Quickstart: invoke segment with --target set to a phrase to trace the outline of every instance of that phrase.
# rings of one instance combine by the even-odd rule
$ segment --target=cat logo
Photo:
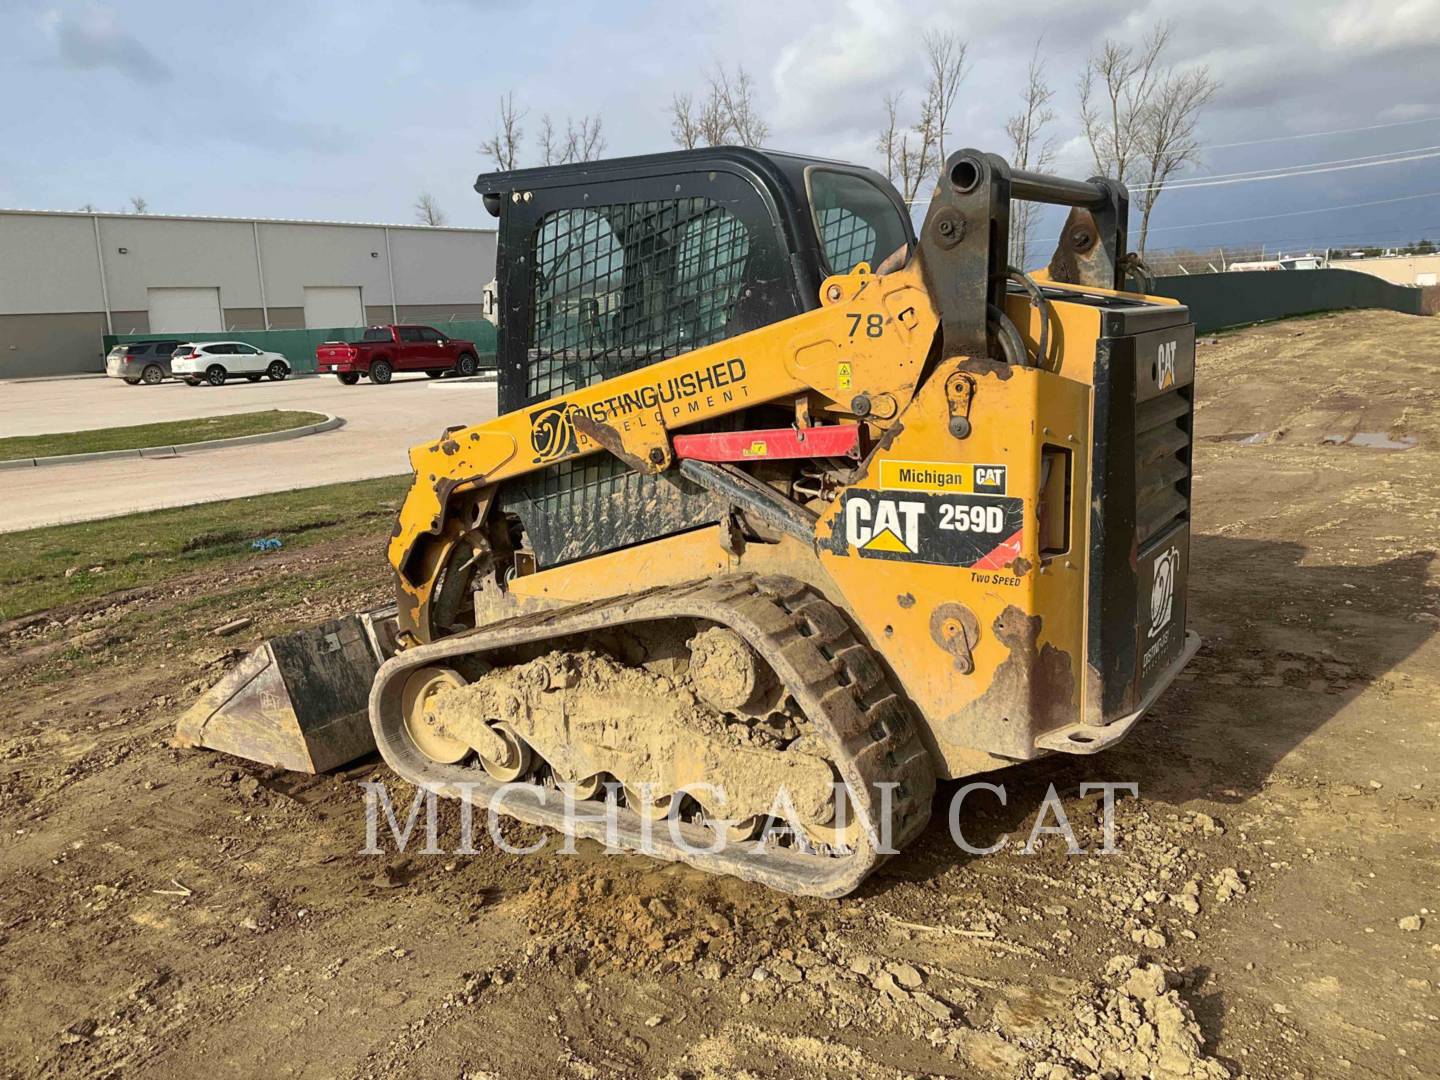
[[[1173,386],[1176,380],[1176,358],[1178,342],[1172,341],[1159,344],[1157,359],[1156,376],[1158,389],[1165,390]]]
[[[925,514],[924,502],[879,499],[873,509],[869,503],[860,499],[852,499],[846,503],[845,518],[846,538],[849,544],[861,550],[914,554],[918,551],[920,518]]]
[[[982,493],[991,493],[1004,494],[1006,485],[1006,467],[1000,466],[975,465],[974,470],[974,491]]]

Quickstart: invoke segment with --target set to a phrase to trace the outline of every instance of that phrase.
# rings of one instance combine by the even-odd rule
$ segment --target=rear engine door
[[[1099,342],[1095,383],[1095,433],[1087,648],[1093,687],[1100,699],[1087,701],[1087,721],[1097,725],[1143,707],[1171,678],[1186,649],[1186,609],[1190,530],[1190,470],[1193,421],[1194,327],[1185,308],[1176,306],[1105,313],[1106,336]]]

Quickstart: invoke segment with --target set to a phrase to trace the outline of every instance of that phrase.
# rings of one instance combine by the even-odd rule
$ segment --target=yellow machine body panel
[[[1087,474],[1083,448],[1088,430],[1088,394],[1085,386],[1033,369],[958,377],[975,379],[971,435],[961,441],[950,434],[944,367],[903,417],[903,431],[821,519],[820,560],[929,724],[940,757],[954,776],[965,772],[976,747],[1014,759],[1033,756],[1032,727],[1058,727],[1075,719],[1083,691],[1085,520],[1083,500],[1066,500],[1065,490],[1085,490]],[[1049,468],[1065,470],[1042,505],[1042,451],[1049,449]],[[1045,549],[1041,517],[1066,516],[1054,531],[1070,541]]]
[[[412,448],[410,458],[415,480],[399,513],[387,553],[400,581],[401,623],[421,624],[449,552],[473,522],[446,510],[452,499],[563,461],[608,450],[641,472],[660,473],[674,465],[669,432],[761,404],[814,392],[827,406],[847,410],[855,395],[866,394],[892,420],[912,398],[935,337],[937,319],[917,267],[877,277],[862,263],[852,274],[834,276],[825,283],[821,308],[480,424],[449,430],[440,440]]]
[[[325,769],[373,745],[407,782],[481,805],[507,791],[506,815],[798,893],[841,896],[926,827],[937,777],[956,778],[1055,752],[1089,754],[1113,744],[1136,723],[1199,647],[1186,625],[1195,330],[1183,305],[1113,288],[1148,273],[1126,246],[1128,196],[1119,182],[1041,176],[968,148],[946,158],[920,229],[894,186],[862,167],[743,148],[712,149],[490,174],[476,184],[497,219],[497,418],[452,428],[409,452],[414,476],[388,544],[397,606],[272,642],[201,702],[181,726],[182,738],[290,767]],[[1048,271],[1026,275],[1013,267],[1007,240],[1014,201],[1071,207]],[[622,812],[612,833],[568,804],[602,797]],[[661,820],[713,848],[655,838]],[[356,724],[367,682],[369,740]]]
[[[917,710],[938,775],[954,777],[1056,750],[1090,753],[1124,733],[1194,650],[1167,637],[1142,656],[1133,641],[1146,586],[1136,584],[1136,530],[1116,541],[1095,535],[1106,497],[1092,468],[1095,446],[1132,426],[1133,416],[1099,416],[1096,381],[1124,368],[1126,408],[1171,386],[1177,344],[1192,329],[1185,323],[1169,343],[1128,332],[1117,346],[1107,311],[1164,308],[1171,300],[1043,280],[1046,294],[1009,291],[1003,309],[1034,362],[1021,364],[940,349],[944,320],[921,252],[899,268],[877,275],[865,264],[824,280],[817,309],[601,381],[473,426],[457,428],[410,452],[416,479],[400,513],[388,552],[397,573],[401,646],[429,642],[437,594],[456,559],[477,547],[500,484],[588,454],[611,454],[635,472],[655,476],[677,468],[674,433],[760,406],[794,408],[796,430],[835,423],[857,425],[866,451],[845,483],[809,505],[814,534],[738,538],[733,520],[540,568],[518,555],[498,593],[475,601],[480,623],[520,611],[600,599],[735,572],[782,574],[805,581],[848,614]],[[1180,537],[1164,556],[1166,573],[1183,577],[1188,514],[1163,525]],[[1139,500],[1134,449],[1118,473],[1130,500]],[[1135,386],[1143,349],[1156,350],[1149,391]],[[1107,596],[1116,573],[1126,577],[1127,608]],[[1113,638],[1128,655],[1118,666],[1103,659]]]
[[[411,453],[424,480],[412,489],[391,553],[403,558],[403,539],[423,532],[436,515],[432,498],[449,475],[489,484],[554,458],[554,440],[574,440],[572,453],[602,452],[593,432],[616,433],[619,448],[640,464],[655,447],[670,461],[667,431],[715,414],[809,389],[832,401],[861,390],[909,402],[891,420],[863,476],[821,515],[813,547],[787,537],[728,551],[717,528],[701,529],[512,579],[509,592],[520,602],[575,603],[728,572],[784,573],[807,580],[853,615],[927,721],[929,740],[942,775],[958,776],[1037,755],[1032,733],[1076,723],[1086,712],[1086,597],[1092,396],[1089,377],[1100,326],[1095,308],[1058,301],[1050,306],[1052,371],[957,357],[938,365],[912,400],[915,373],[924,362],[935,320],[914,284],[860,273],[831,280],[845,299],[818,311],[625,376],[529,411],[454,432]],[[685,405],[626,413],[604,403],[726,364],[744,376]],[[992,551],[965,545],[969,535],[1002,518],[1015,524]],[[852,345],[847,329],[878,312],[895,331]],[[1030,342],[1039,338],[1023,297],[1015,298],[1010,311]],[[971,422],[969,436],[956,439],[949,427],[958,410]],[[561,416],[568,407],[571,433],[531,417]],[[586,408],[609,419],[580,431]]]

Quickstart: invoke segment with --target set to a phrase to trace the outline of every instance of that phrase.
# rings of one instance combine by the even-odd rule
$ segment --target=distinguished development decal
[[[628,430],[632,424],[643,427],[650,421],[663,424],[667,412],[672,419],[743,400],[748,397],[745,360],[737,357],[592,401],[580,402],[564,399],[549,402],[530,412],[533,463],[540,464],[590,449],[587,441],[575,431],[574,418],[577,413],[588,416],[592,421]]]
[[[1019,553],[1023,529],[1023,502],[1020,498],[964,494],[948,495],[929,492],[847,490],[829,545],[834,554],[962,567],[997,567],[1009,562]],[[1015,553],[1003,563],[996,561],[997,554]]]
[[[1137,568],[1137,657],[1142,691],[1156,684],[1179,657],[1184,647],[1186,616],[1185,612],[1189,538],[1188,528],[1179,527],[1139,558]]]
[[[879,479],[881,488],[902,490],[1001,495],[1006,494],[1007,466],[988,464],[885,460],[881,462]]]
[[[1173,615],[1175,583],[1179,568],[1179,548],[1172,545],[1155,557],[1153,565],[1153,577],[1150,606],[1150,624],[1148,636],[1151,640],[1157,637],[1168,627]]]

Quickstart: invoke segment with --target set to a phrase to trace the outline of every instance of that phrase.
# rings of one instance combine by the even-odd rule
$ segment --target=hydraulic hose
[[[1048,302],[1039,288],[1029,276],[1015,266],[1009,266],[1006,271],[1010,279],[1019,283],[1029,294],[1032,306],[1039,312],[1040,324],[1036,362],[1038,366],[1044,366],[1048,357],[1048,347],[1050,310]]]
[[[1023,338],[1014,324],[999,307],[992,303],[987,305],[988,324],[995,336],[1007,363],[1016,366],[1032,366]]]

